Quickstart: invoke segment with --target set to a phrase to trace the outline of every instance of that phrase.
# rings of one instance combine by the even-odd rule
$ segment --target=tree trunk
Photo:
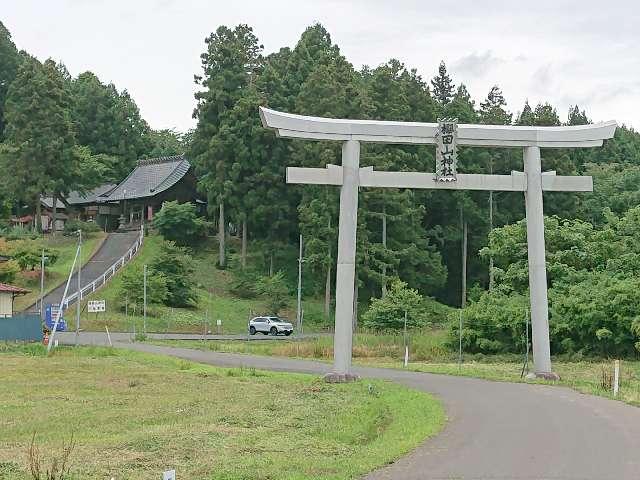
[[[386,206],[383,206],[382,221],[382,243],[386,254],[387,240],[387,225],[386,210]],[[382,298],[386,297],[387,291],[387,287],[386,278],[387,268],[385,263],[382,268],[382,276],[383,274],[381,293]]]
[[[219,205],[219,221],[218,230],[219,252],[219,263],[220,267],[225,267],[226,263],[225,254],[225,226],[224,207],[224,203],[221,201]]]
[[[461,293],[461,308],[465,308],[466,304],[467,276],[467,240],[468,234],[467,222],[464,218],[462,207],[460,209],[460,218],[462,226],[462,270]]]
[[[247,223],[246,219],[243,219],[242,224],[242,235],[241,258],[241,264],[243,271],[246,267],[247,244]]]
[[[274,270],[274,264],[273,249],[270,249],[270,256],[269,271],[269,275],[270,277],[273,276]]]
[[[52,211],[52,236],[54,236],[55,238],[56,233],[57,213],[57,196],[58,195],[54,194],[52,204],[53,202]]]
[[[40,196],[39,193],[36,197],[35,210],[35,216],[33,225],[34,231],[39,232],[41,229],[41,216],[41,209]]]
[[[329,264],[327,267],[325,287],[324,310],[324,314],[326,319],[330,318],[330,313],[331,291],[331,267]]]

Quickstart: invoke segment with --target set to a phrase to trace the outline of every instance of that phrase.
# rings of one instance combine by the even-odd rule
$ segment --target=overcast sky
[[[570,105],[578,103],[594,121],[611,119],[640,128],[640,4],[637,0],[595,1],[539,0],[535,2],[452,0],[448,1],[393,0],[312,1],[298,0],[229,1],[175,0],[0,0],[0,19],[12,33],[15,44],[43,60],[50,57],[63,62],[74,76],[89,69],[106,82],[113,81],[119,89],[128,89],[152,128],[174,128],[183,131],[193,126],[194,88],[193,75],[201,72],[199,55],[204,49],[204,38],[221,24],[232,26],[242,22],[251,25],[268,54],[284,46],[294,46],[305,27],[317,21],[325,26],[346,57],[358,68],[365,64],[376,67],[394,56],[429,80],[433,76],[441,59],[446,62],[456,84],[463,82],[478,103],[496,82],[503,89],[510,111],[518,113],[527,98],[532,105],[545,100],[556,106],[563,121]]]

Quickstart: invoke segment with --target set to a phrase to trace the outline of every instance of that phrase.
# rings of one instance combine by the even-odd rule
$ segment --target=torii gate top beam
[[[274,129],[279,137],[300,138],[315,140],[356,140],[366,142],[405,144],[434,144],[438,124],[432,123],[337,119],[308,116],[280,112],[260,106],[260,116],[264,127]],[[457,144],[465,146],[515,147],[535,146],[545,148],[586,147],[601,146],[604,139],[612,138],[617,125],[616,120],[586,125],[552,127],[458,124]]]

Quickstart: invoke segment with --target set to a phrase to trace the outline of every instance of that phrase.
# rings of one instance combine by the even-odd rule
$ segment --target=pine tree
[[[472,124],[478,122],[478,115],[475,109],[475,102],[471,97],[465,85],[461,83],[450,103],[447,104],[444,108],[445,116],[449,118],[457,118],[459,123],[468,123]]]
[[[540,103],[537,105],[534,111],[534,125],[539,126],[556,126],[560,125],[560,121],[557,113],[555,108],[550,104],[545,102],[544,104]]]
[[[138,159],[148,156],[152,148],[149,125],[142,119],[137,106],[126,90],[120,93],[113,84],[104,85],[94,73],[86,71],[71,82],[71,89],[73,96],[72,116],[77,134],[78,143],[88,147],[94,155],[100,155],[99,159],[105,169],[106,181],[118,182],[131,171]]]
[[[453,98],[455,87],[450,76],[448,75],[445,63],[441,60],[438,70],[438,75],[434,77],[431,81],[433,97],[443,106],[449,103]]]
[[[2,141],[4,128],[4,106],[8,90],[16,75],[20,59],[16,47],[11,38],[11,34],[0,21],[0,141]]]
[[[526,125],[535,125],[535,116],[527,100],[523,108],[516,121],[517,125],[525,126]]]
[[[227,222],[225,215],[225,203],[234,193],[234,186],[231,176],[231,169],[234,162],[233,153],[227,147],[227,141],[224,137],[226,129],[232,127],[232,123],[227,122],[227,117],[262,67],[263,59],[261,55],[262,47],[248,25],[238,25],[234,30],[222,25],[205,40],[208,49],[201,55],[202,65],[204,75],[195,77],[196,84],[203,88],[196,93],[197,105],[193,115],[199,122],[193,135],[190,156],[195,162],[197,171],[200,175],[199,186],[208,197],[210,208],[218,208],[219,263],[222,268],[226,265],[225,240],[225,226]]]
[[[585,110],[580,111],[578,105],[570,106],[568,113],[567,125],[584,125],[592,123],[587,116]]]
[[[88,151],[77,147],[69,109],[71,101],[61,67],[51,60],[47,60],[42,66],[35,58],[25,56],[9,89],[5,106],[6,130],[6,144],[0,159],[3,176],[12,180],[5,185],[14,193],[15,197],[29,201],[35,207],[36,215],[35,227],[38,228],[40,208],[40,194],[51,193],[56,197],[68,194],[70,190],[83,188],[82,182],[86,177],[82,171],[82,163],[87,159]]]
[[[512,115],[505,108],[507,104],[502,92],[500,88],[496,85],[494,85],[488,94],[486,100],[480,104],[480,111],[479,113],[481,122],[487,124],[507,125],[511,123]]]

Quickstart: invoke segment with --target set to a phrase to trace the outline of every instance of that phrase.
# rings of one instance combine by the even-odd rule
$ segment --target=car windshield
[[[277,317],[270,317],[270,320],[273,322],[283,322],[286,320],[282,319],[281,319]]]

